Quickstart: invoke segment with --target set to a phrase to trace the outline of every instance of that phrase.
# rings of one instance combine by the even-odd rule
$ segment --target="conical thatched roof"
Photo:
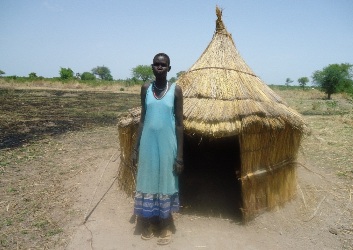
[[[291,124],[292,126],[301,130],[304,126],[304,122],[298,113],[292,109],[258,77],[255,74],[242,58],[237,50],[231,35],[226,29],[222,20],[222,12],[217,6],[216,11],[217,16],[216,29],[212,40],[204,52],[191,68],[179,78],[178,83],[183,88],[184,102],[184,125],[187,133],[195,133],[215,137],[221,137],[235,135],[240,133],[250,125],[254,123],[261,126],[276,128],[284,127],[285,124]]]

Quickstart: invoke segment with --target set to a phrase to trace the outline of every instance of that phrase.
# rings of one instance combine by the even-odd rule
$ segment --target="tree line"
[[[312,79],[312,83],[316,86],[327,95],[327,99],[331,99],[331,95],[336,93],[345,92],[353,95],[353,65],[348,63],[343,63],[339,64],[331,64],[325,67],[321,70],[314,71],[311,77]],[[306,84],[310,81],[308,77],[301,77],[297,79],[299,86],[305,89]],[[286,78],[285,85],[288,86],[294,81],[289,78]]]
[[[104,66],[98,66],[93,68],[90,72],[86,71],[82,73],[74,73],[73,69],[69,68],[60,67],[58,79],[63,81],[76,79],[76,80],[89,81],[95,81],[99,80],[104,81],[112,81],[114,80],[112,76],[109,68],[103,65]],[[125,80],[118,79],[120,81],[124,81],[128,85],[133,85],[142,84],[149,81],[153,81],[154,77],[152,69],[150,65],[139,65],[131,69],[132,77]],[[35,79],[44,79],[44,77],[38,76],[34,71],[28,74],[28,78],[32,80]],[[175,82],[177,79],[184,71],[182,71],[175,74],[178,76],[169,78],[169,82]],[[15,76],[7,76],[7,78],[14,79],[20,78]],[[0,69],[0,77],[6,73]]]
[[[311,76],[313,84],[320,88],[320,90],[327,94],[327,98],[331,100],[331,95],[340,92],[345,92],[353,95],[353,65],[348,63],[342,63],[340,64],[331,64],[320,70],[315,71]],[[70,68],[60,68],[59,73],[59,80],[65,80],[76,79],[84,81],[94,81],[98,80],[107,81],[113,81],[110,69],[105,66],[97,66],[89,72],[78,73],[74,74],[74,71]],[[151,66],[149,65],[138,65],[132,69],[132,77],[125,80],[120,80],[125,82],[126,85],[132,85],[141,84],[145,82],[152,81],[154,77]],[[300,86],[304,89],[309,82],[310,81],[308,77],[301,77],[297,79]],[[169,79],[170,82],[175,82],[185,71],[181,71],[176,74],[176,76]],[[28,77],[31,79],[44,78],[42,77],[38,77],[35,72],[31,72]],[[286,87],[287,86],[294,82],[288,77],[285,82]],[[6,73],[0,69],[0,77]],[[15,80],[16,76],[9,76]]]

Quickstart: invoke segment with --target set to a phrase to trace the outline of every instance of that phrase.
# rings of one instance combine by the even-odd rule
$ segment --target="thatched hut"
[[[239,183],[241,195],[240,205],[244,221],[248,220],[265,209],[271,209],[279,206],[290,200],[296,194],[296,160],[305,124],[300,115],[292,109],[258,77],[254,73],[241,57],[237,50],[231,35],[226,29],[222,20],[222,12],[217,6],[216,11],[217,16],[216,30],[210,43],[203,53],[190,69],[178,79],[178,84],[183,88],[184,102],[184,134],[186,138],[185,143],[193,146],[185,145],[185,151],[190,150],[194,147],[200,147],[199,155],[209,155],[210,151],[220,152],[225,150],[238,157],[230,161],[231,170],[228,174],[234,181]],[[123,116],[119,123],[119,136],[122,153],[119,175],[119,186],[128,193],[132,193],[134,189],[134,175],[136,171],[129,162],[131,151],[141,109],[137,108],[131,110]],[[186,168],[193,168],[201,157],[192,162],[191,166],[186,166],[189,160],[185,158]],[[221,160],[218,165],[208,166],[223,171]],[[200,146],[202,143],[217,146],[214,148]],[[218,150],[222,144],[227,145],[223,149]],[[185,157],[191,157],[186,151]],[[223,155],[215,158],[223,159]]]

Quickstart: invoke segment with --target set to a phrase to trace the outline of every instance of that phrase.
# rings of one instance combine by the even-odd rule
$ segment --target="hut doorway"
[[[184,135],[184,155],[185,169],[180,178],[180,193],[181,205],[183,206],[182,213],[189,214],[196,214],[206,216],[227,218],[234,220],[241,220],[241,209],[242,205],[241,194],[241,186],[235,173],[240,170],[241,163],[239,139],[237,136],[214,139],[202,138],[195,136],[190,136]]]

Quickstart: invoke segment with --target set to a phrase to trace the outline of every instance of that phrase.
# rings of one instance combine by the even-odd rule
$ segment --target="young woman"
[[[160,227],[160,234],[157,244],[170,244],[172,234],[171,227],[172,220],[171,213],[179,210],[179,198],[178,175],[182,173],[184,167],[183,164],[183,97],[181,88],[174,83],[172,84],[167,81],[167,74],[171,69],[169,56],[163,53],[159,53],[154,57],[152,67],[155,78],[155,82],[144,84],[141,88],[141,115],[137,138],[133,154],[133,158],[134,164],[138,163],[138,167],[136,189],[134,213],[142,220],[143,225],[143,229],[141,237],[146,240],[153,238],[156,233],[156,228]]]

